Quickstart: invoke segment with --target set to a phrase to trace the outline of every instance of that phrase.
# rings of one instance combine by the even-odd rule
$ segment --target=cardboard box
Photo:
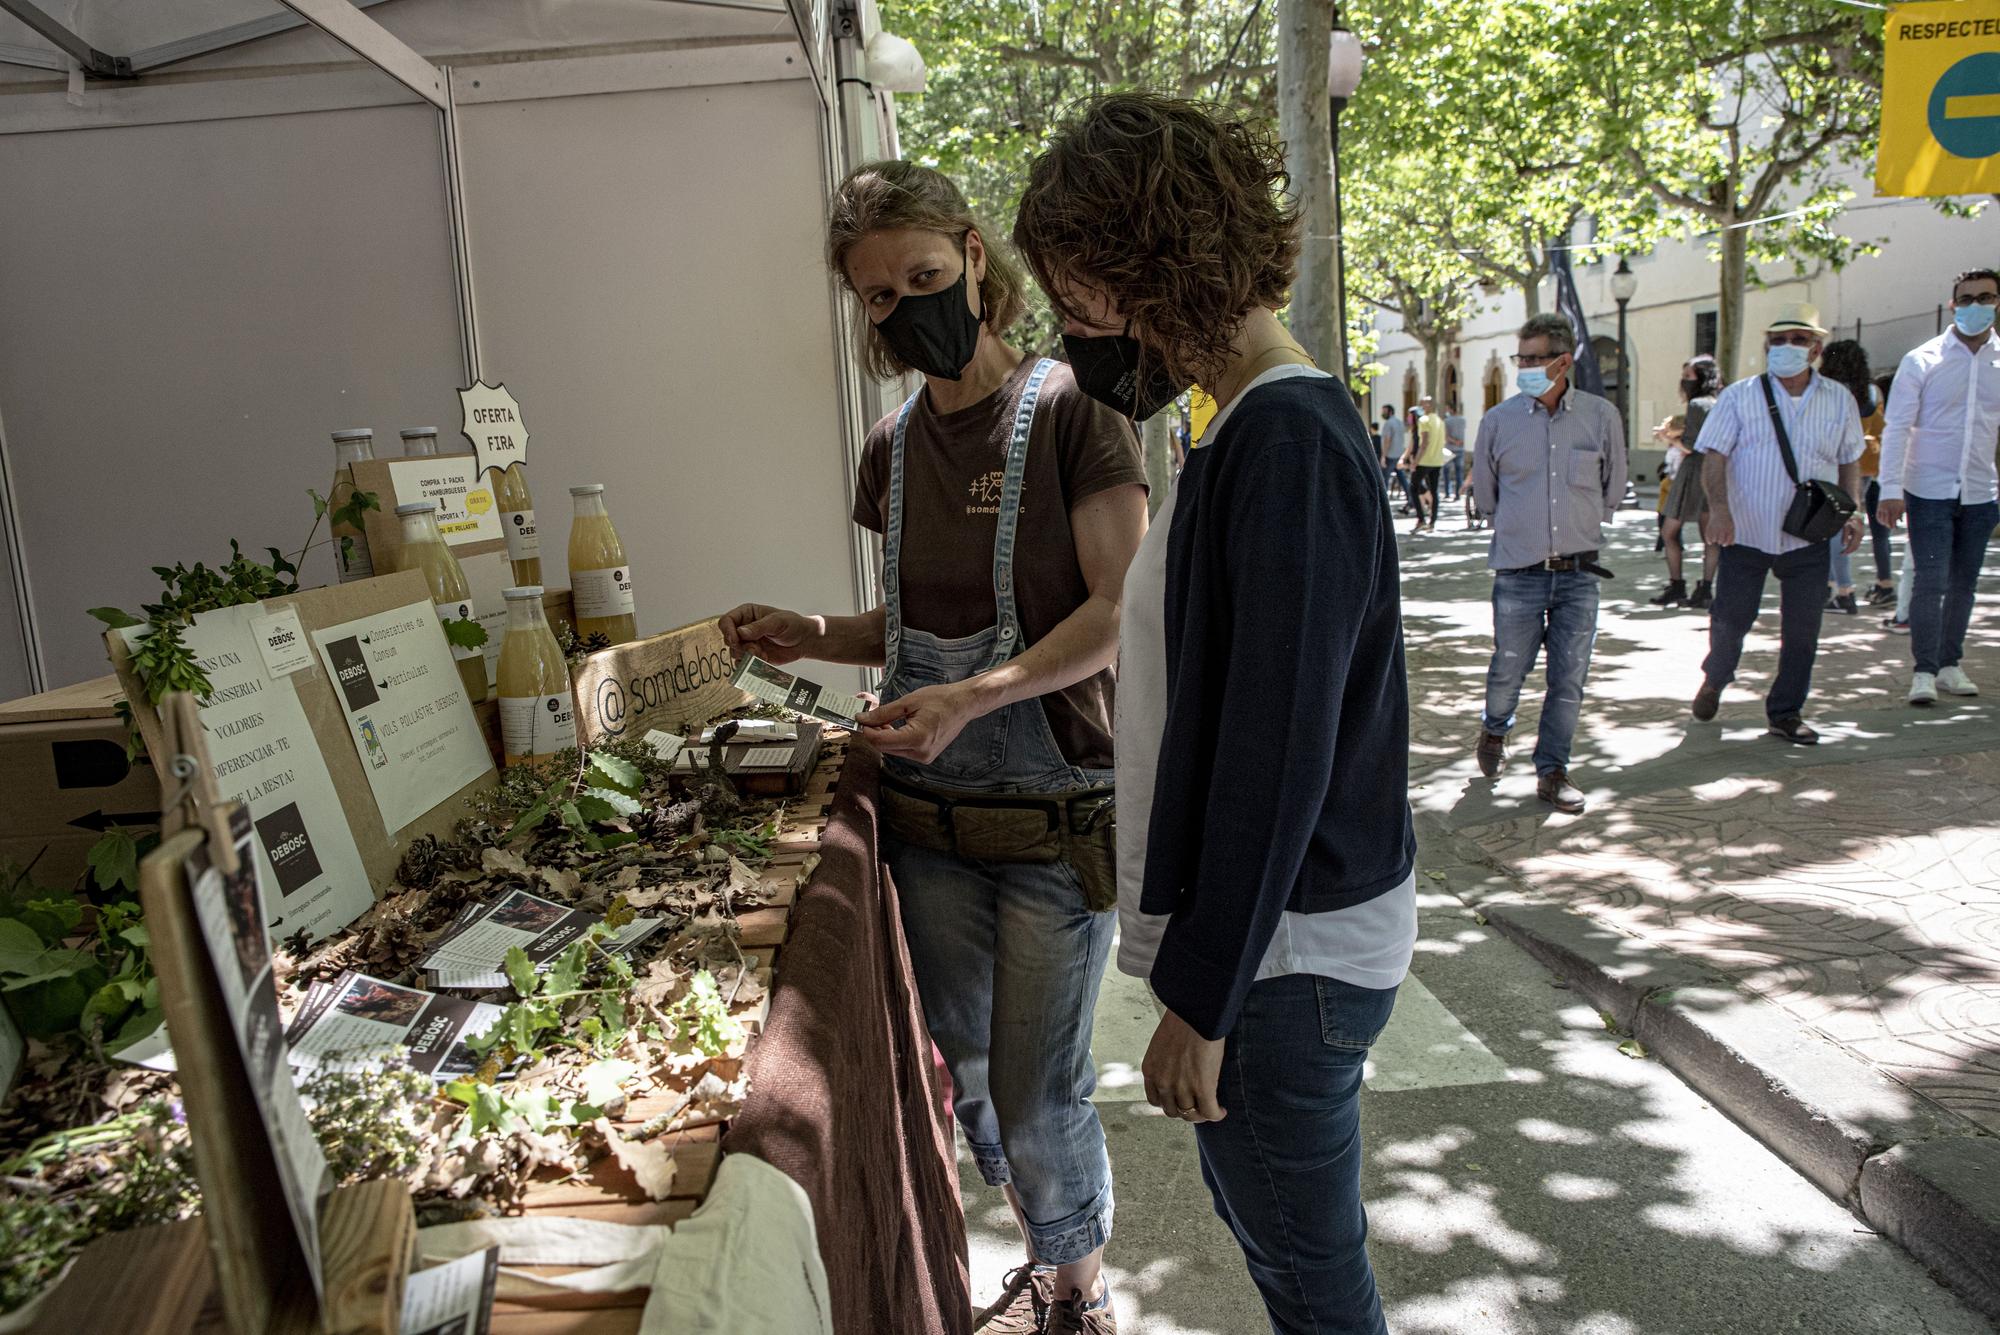
[[[151,765],[127,763],[126,752],[127,727],[114,711],[123,694],[115,675],[0,704],[0,788],[10,799],[0,805],[0,856],[24,866],[34,860],[34,879],[44,886],[68,888],[86,871],[88,850],[113,823],[137,831],[157,827],[159,783]]]

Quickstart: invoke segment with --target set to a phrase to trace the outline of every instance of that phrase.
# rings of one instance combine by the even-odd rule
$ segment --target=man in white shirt
[[[1953,328],[1905,355],[1894,381],[1883,428],[1878,519],[1891,528],[1908,515],[1910,556],[1916,570],[1909,617],[1915,667],[1908,696],[1911,705],[1933,706],[1939,692],[1974,697],[1979,691],[1959,665],[1988,541],[2000,517],[2000,479],[1996,479],[1996,438],[2000,438],[2000,333],[1993,328],[2000,301],[2000,275],[1989,268],[1962,273],[1952,286]]]
[[[1770,733],[1798,745],[1816,744],[1819,735],[1800,718],[1809,690],[1825,602],[1829,542],[1809,543],[1784,531],[1783,523],[1800,481],[1835,481],[1852,498],[1859,494],[1859,462],[1865,443],[1853,393],[1811,369],[1827,335],[1814,306],[1799,302],[1783,307],[1765,332],[1766,373],[1727,386],[1703,424],[1697,447],[1707,455],[1700,474],[1710,508],[1703,532],[1721,547],[1710,621],[1711,648],[1691,711],[1698,722],[1715,718],[1722,691],[1735,676],[1745,636],[1756,620],[1766,575],[1776,573],[1781,587],[1781,643],[1777,674],[1765,701]],[[1860,546],[1866,522],[1856,513],[1834,539],[1850,554]],[[1779,434],[1780,421],[1796,465],[1796,479],[1787,466]]]

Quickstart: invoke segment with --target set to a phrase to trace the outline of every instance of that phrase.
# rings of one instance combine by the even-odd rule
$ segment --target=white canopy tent
[[[504,381],[523,403],[549,583],[565,583],[566,485],[604,481],[636,575],[642,629],[662,629],[750,597],[840,611],[873,604],[873,555],[848,523],[854,461],[865,426],[885,405],[848,356],[850,328],[820,259],[826,191],[848,164],[894,151],[891,100],[868,87],[862,49],[877,27],[866,0],[527,0],[0,0],[0,591],[0,697],[96,676],[104,670],[91,605],[136,606],[157,589],[150,566],[226,557],[228,540],[296,549],[312,520],[305,489],[327,485],[333,429],[434,424],[455,433],[459,385]],[[333,577],[324,550],[307,567],[310,583]]]

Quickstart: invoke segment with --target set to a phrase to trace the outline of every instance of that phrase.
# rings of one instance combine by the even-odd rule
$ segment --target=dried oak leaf
[[[611,1160],[628,1174],[649,1199],[662,1202],[670,1197],[677,1173],[677,1168],[670,1151],[658,1141],[635,1141],[626,1139],[607,1119],[599,1118],[593,1124],[605,1140]]]

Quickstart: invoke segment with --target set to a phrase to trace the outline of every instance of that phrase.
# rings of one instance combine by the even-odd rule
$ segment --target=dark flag
[[[1570,323],[1575,334],[1576,346],[1573,382],[1578,388],[1601,397],[1605,395],[1604,379],[1592,343],[1588,325],[1576,286],[1571,263],[1569,245],[1565,242],[1551,245],[1552,265],[1557,284],[1557,309]]]

